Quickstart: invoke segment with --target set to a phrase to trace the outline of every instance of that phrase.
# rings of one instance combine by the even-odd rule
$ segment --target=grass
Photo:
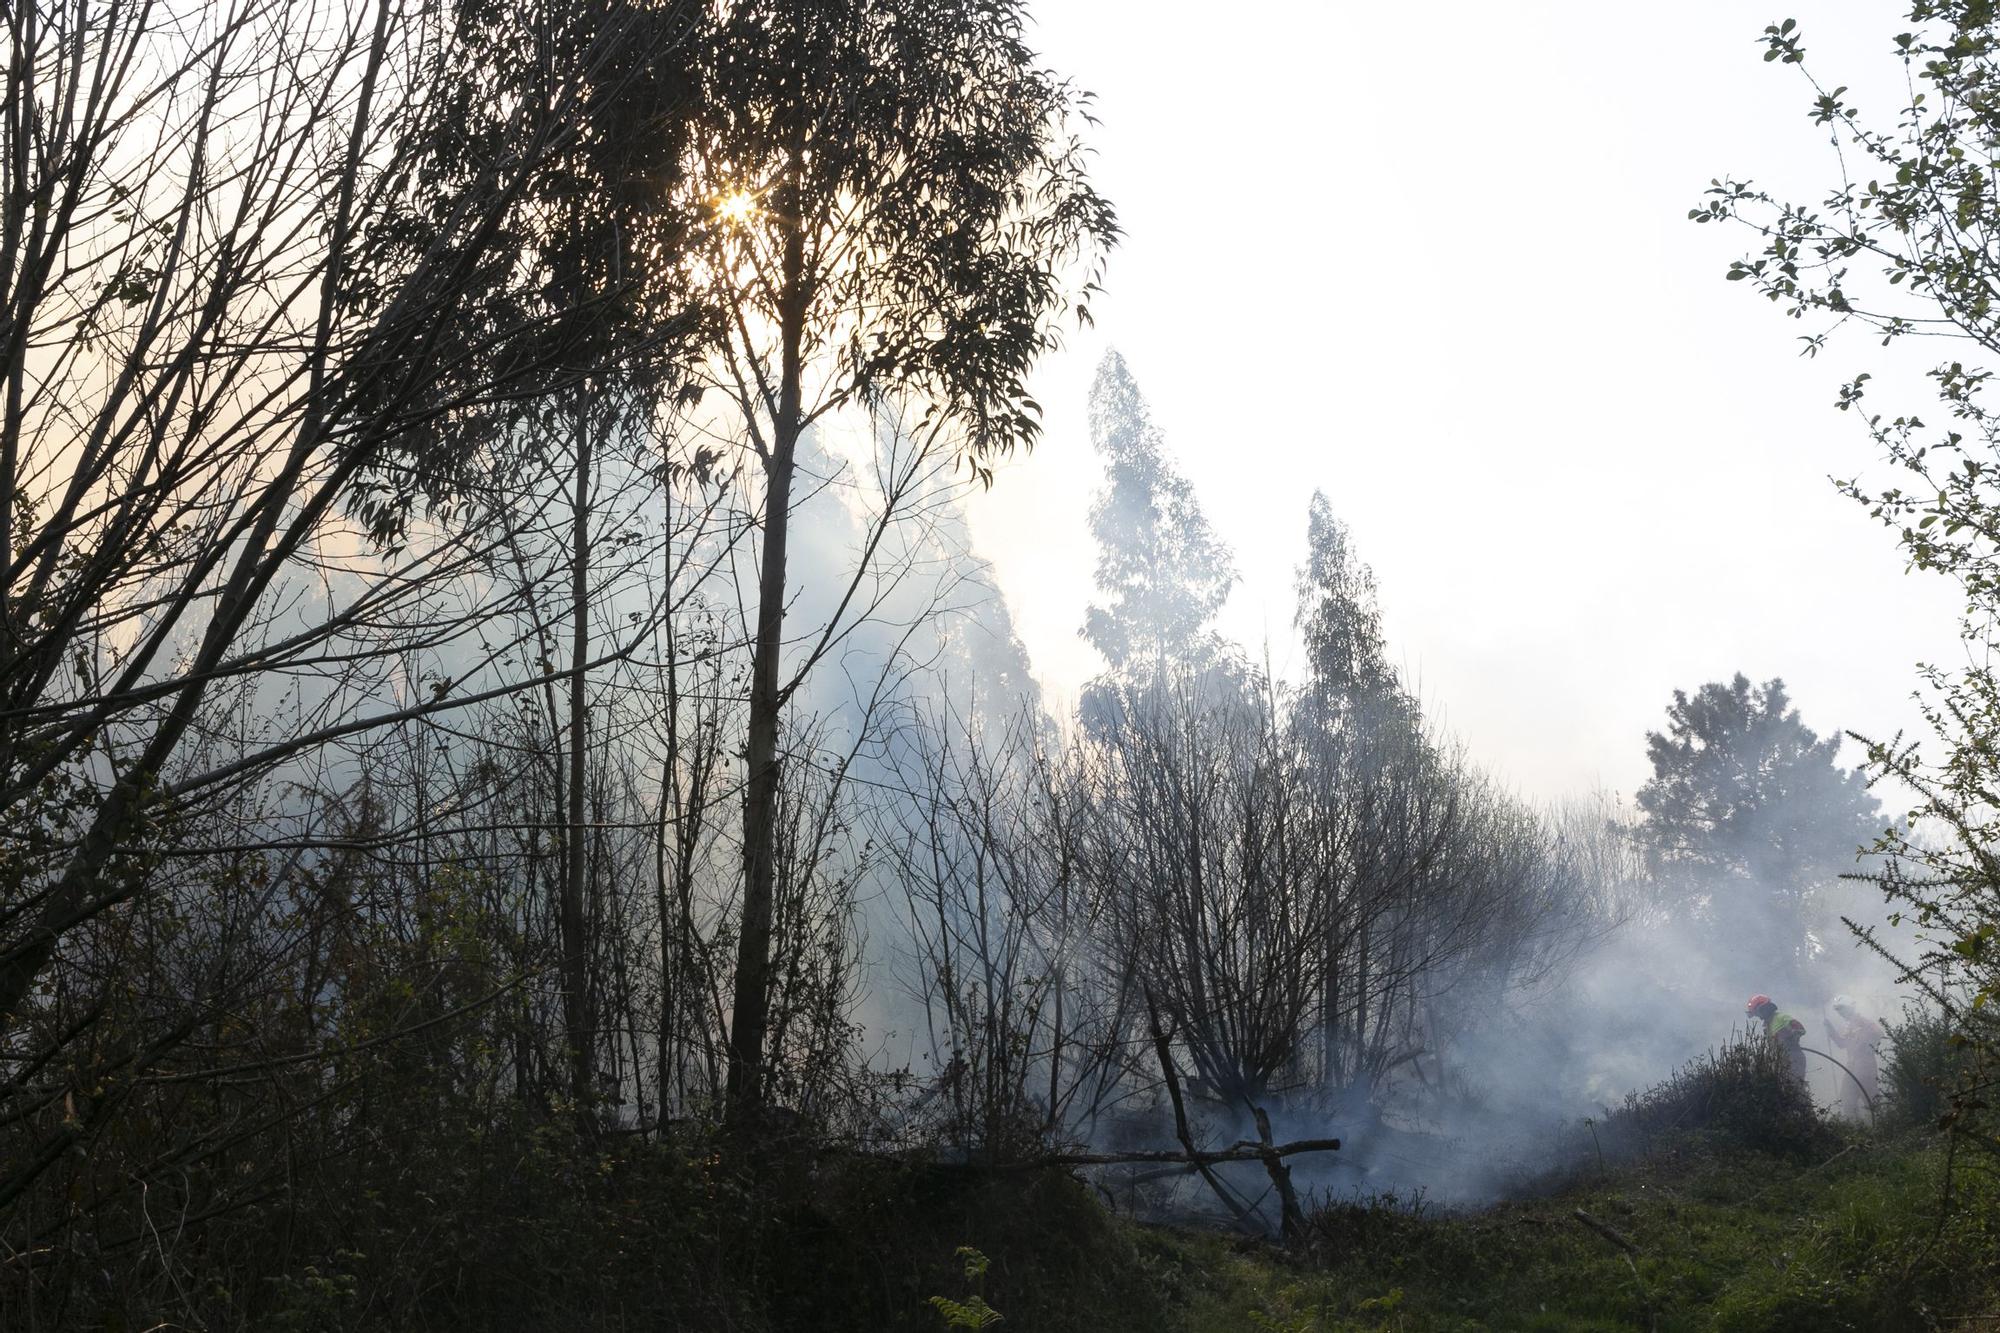
[[[1183,1333],[1254,1329],[1317,1333],[1348,1329],[1467,1330],[1855,1330],[1999,1327],[1965,1321],[2000,1311],[2000,1193],[1990,1178],[1961,1177],[1954,1209],[1938,1226],[1944,1158],[1935,1141],[1908,1138],[1889,1142],[1851,1142],[1817,1165],[1692,1140],[1542,1198],[1475,1213],[1443,1214],[1355,1202],[1318,1211],[1312,1252],[1302,1257],[1239,1249],[1213,1237],[1161,1232],[1154,1245],[1208,1279],[1188,1284]],[[1631,1243],[1631,1254],[1575,1218],[1579,1208]]]
[[[1943,1140],[1924,1128],[1873,1137],[1824,1119],[1762,1041],[1736,1042],[1689,1064],[1569,1138],[1556,1169],[1522,1184],[1513,1201],[1479,1211],[1451,1211],[1387,1197],[1335,1200],[1311,1211],[1308,1241],[1295,1251],[1230,1236],[1114,1220],[1080,1184],[1055,1173],[972,1173],[908,1168],[900,1181],[882,1181],[881,1209],[857,1211],[852,1181],[830,1196],[836,1234],[887,1237],[901,1269],[895,1293],[864,1319],[773,1327],[940,1328],[902,1313],[919,1308],[916,1293],[961,1296],[954,1245],[971,1244],[991,1259],[983,1294],[1013,1328],[1061,1333],[1332,1333],[1336,1330],[1725,1330],[1824,1333],[1840,1330],[2000,1329],[2000,1183],[1986,1162],[1960,1160],[1947,1207]]]
[[[382,1225],[347,1249],[305,1256],[254,1311],[220,1297],[212,1329],[287,1327],[310,1333],[572,1330],[736,1330],[740,1333],[940,1333],[955,1310],[961,1327],[985,1327],[987,1305],[1023,1333],[1332,1333],[1336,1330],[1852,1330],[2000,1327],[2000,1187],[1989,1162],[1961,1163],[1950,1211],[1940,1212],[1946,1161],[1936,1134],[1919,1128],[1872,1139],[1822,1121],[1758,1053],[1725,1050],[1692,1064],[1573,1137],[1560,1170],[1522,1184],[1511,1203],[1460,1213],[1388,1198],[1338,1200],[1311,1211],[1308,1242],[1295,1251],[1221,1234],[1142,1225],[1111,1213],[1088,1186],[1060,1171],[989,1169],[798,1150],[765,1163],[754,1182],[699,1145],[633,1145],[581,1172],[565,1157],[508,1157],[509,1192],[482,1209],[438,1206],[419,1236]],[[385,1198],[384,1217],[406,1219],[410,1211]]]
[[[1687,1065],[1592,1125],[1575,1127],[1558,1168],[1521,1186],[1513,1203],[1458,1213],[1386,1198],[1333,1201],[1311,1213],[1309,1243],[1293,1254],[1185,1232],[1155,1231],[1141,1245],[1153,1270],[1170,1278],[1180,1333],[1330,1333],[1334,1330],[1757,1330],[2000,1329],[2000,1181],[1960,1162],[1946,1208],[1946,1151],[1936,1135],[1911,1128],[1887,1137],[1867,1137],[1824,1119],[1763,1042],[1740,1040]]]

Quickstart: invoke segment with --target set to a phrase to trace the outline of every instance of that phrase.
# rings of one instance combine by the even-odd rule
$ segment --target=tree
[[[1833,183],[1818,204],[1786,202],[1731,176],[1718,179],[1689,217],[1700,223],[1742,223],[1758,237],[1756,250],[1732,262],[1725,277],[1746,284],[1808,326],[1804,350],[1817,356],[1842,326],[1856,324],[1891,344],[1914,337],[1943,340],[1947,348],[1929,370],[1943,424],[1914,412],[1874,412],[1870,373],[1858,372],[1842,387],[1836,407],[1860,416],[1870,438],[1907,481],[1877,489],[1850,478],[1840,488],[1896,533],[1913,567],[1951,577],[1966,593],[1967,668],[1923,667],[1934,750],[1890,737],[1868,745],[1869,765],[1919,793],[1910,821],[1886,831],[1880,847],[1891,858],[1879,882],[1889,897],[1928,927],[1934,942],[1903,963],[1951,1018],[1971,1052],[1952,1118],[1978,1141],[2000,1152],[1989,1111],[2000,1068],[2000,870],[1989,849],[1991,821],[2000,810],[2000,673],[1992,665],[2000,608],[2000,423],[1988,398],[2000,345],[2000,261],[1991,240],[2000,229],[2000,189],[1990,151],[2000,124],[2000,16],[1983,0],[1911,0],[1907,30],[1892,37],[1900,84],[1909,90],[1888,129],[1864,117],[1844,85],[1830,86],[1808,66],[1804,32],[1790,19],[1765,28],[1766,61],[1799,70],[1813,97],[1811,118],[1834,139]]]
[[[1394,706],[1413,713],[1415,705],[1404,693],[1397,673],[1389,664],[1382,634],[1379,600],[1372,570],[1354,555],[1349,529],[1335,517],[1324,493],[1315,491],[1308,509],[1307,561],[1299,576],[1297,621],[1307,657],[1309,708],[1329,722],[1375,706]]]
[[[1406,984],[1430,965],[1424,951],[1396,947],[1396,923],[1422,920],[1415,890],[1449,843],[1459,818],[1459,776],[1427,735],[1419,710],[1388,662],[1374,575],[1355,553],[1350,535],[1322,493],[1315,492],[1308,509],[1307,558],[1298,580],[1297,624],[1305,649],[1306,677],[1289,724],[1302,770],[1300,825],[1309,832],[1329,879],[1320,1010],[1321,1077],[1332,1088],[1370,1080],[1408,1052],[1407,1025],[1391,1023]]]
[[[789,700],[830,636],[818,636],[790,672],[784,666],[790,524],[803,435],[846,409],[897,401],[923,405],[914,447],[962,455],[973,466],[1035,439],[1037,408],[1025,389],[1029,368],[1054,343],[1072,261],[1115,239],[1113,211],[1086,181],[1084,151],[1067,126],[1082,104],[1075,90],[1037,67],[1023,39],[1025,4],[966,0],[739,0],[723,6],[697,60],[705,99],[688,157],[690,199],[707,200],[710,214],[687,252],[687,282],[710,311],[711,384],[723,392],[761,485],[761,535],[744,777],[744,879],[729,1039],[728,1118],[740,1131],[762,1104],[771,991],[781,724]]]
[[[1639,834],[1655,884],[1673,909],[1715,927],[1717,941],[1732,941],[1750,957],[1763,956],[1794,983],[1809,949],[1800,912],[1809,893],[1856,868],[1858,852],[1881,832],[1880,809],[1864,773],[1837,765],[1840,736],[1820,737],[1802,722],[1778,678],[1756,687],[1740,672],[1729,683],[1708,682],[1693,694],[1675,691],[1666,731],[1647,734],[1652,775],[1636,794]]]
[[[1096,581],[1102,601],[1088,608],[1083,635],[1107,660],[1114,676],[1140,680],[1166,663],[1210,665],[1225,651],[1212,626],[1236,579],[1233,556],[1211,528],[1189,481],[1177,471],[1125,361],[1115,352],[1105,354],[1090,392],[1090,425],[1093,444],[1105,463],[1106,481],[1091,508],[1090,523],[1099,548]]]
[[[497,681],[488,669],[519,644],[487,642],[551,585],[543,569],[523,586],[492,577],[533,515],[499,498],[517,436],[468,425],[572,388],[609,364],[670,347],[669,321],[628,317],[643,293],[604,227],[552,233],[579,187],[632,204],[635,175],[664,190],[680,157],[671,124],[656,126],[668,157],[578,175],[579,160],[677,104],[686,89],[679,4],[446,5],[250,0],[183,9],[10,5],[0,122],[0,654],[0,1223],[8,1243],[81,1254],[86,1231],[117,1232],[171,1176],[191,1224],[288,1190],[308,1152],[358,1151],[353,1103],[308,1122],[373,1073],[425,1069],[434,1098],[500,1069],[482,1058],[451,1069],[455,1038],[526,983],[505,884],[433,858],[450,803],[376,801],[368,765],[459,796],[494,784],[448,783],[432,726],[564,678],[552,662]],[[551,288],[537,254],[589,241],[601,283]],[[627,653],[640,634],[628,626],[576,672]],[[486,678],[425,670],[455,658]]]
[[[1101,903],[1111,970],[1131,977],[1142,999],[1163,1082],[1175,1107],[1175,1126],[1187,1151],[1195,1150],[1183,1104],[1179,1063],[1183,1053],[1194,1074],[1196,1095],[1234,1119],[1251,1116],[1265,1145],[1271,1145],[1268,1099],[1292,1079],[1322,987],[1330,880],[1292,816],[1299,770],[1288,762],[1275,688],[1244,689],[1238,682],[1184,665],[1160,667],[1145,689],[1145,707],[1126,707],[1094,731],[1078,767],[1088,777],[1077,863]],[[1272,1158],[1267,1165],[1280,1198],[1283,1234],[1293,1239],[1302,1220],[1286,1171]],[[1254,1209],[1212,1173],[1203,1173],[1213,1189],[1240,1218]]]
[[[461,698],[368,708],[400,648],[395,627],[440,583],[499,547],[495,532],[403,523],[441,461],[427,426],[466,405],[541,392],[572,348],[564,319],[520,321],[514,242],[533,229],[527,214],[594,101],[625,86],[606,76],[609,49],[644,66],[630,27],[607,21],[548,72],[537,97],[468,105],[471,90],[491,87],[487,28],[392,4],[336,12],[303,0],[273,0],[181,25],[152,10],[18,11],[0,133],[11,176],[0,210],[0,361],[7,382],[0,426],[0,526],[11,538],[0,572],[0,801],[11,839],[0,940],[0,1032],[19,1026],[67,937],[157,884],[152,863],[178,820],[287,760],[418,712],[464,706]],[[226,721],[231,693],[288,676],[314,680],[312,723],[266,741]],[[473,601],[454,618],[415,631],[427,643],[471,635],[494,607]],[[472,160],[458,151],[469,136],[488,148]]]

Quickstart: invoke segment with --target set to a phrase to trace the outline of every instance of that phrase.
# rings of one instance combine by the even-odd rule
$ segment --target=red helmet
[[[1759,993],[1750,997],[1746,1004],[1746,1014],[1754,1014],[1757,1009],[1766,1005],[1775,1005],[1769,996]]]

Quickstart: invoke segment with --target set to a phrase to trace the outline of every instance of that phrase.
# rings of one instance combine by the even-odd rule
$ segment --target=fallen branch
[[[1580,1208],[1575,1208],[1572,1215],[1575,1219],[1620,1249],[1635,1282],[1648,1329],[1657,1329],[1657,1316],[1652,1309],[1650,1293],[1637,1267],[1635,1258],[1640,1252],[1635,1243],[1618,1231]]]
[[[1021,1163],[1027,1166],[1082,1166],[1157,1163],[1181,1165],[1193,1170],[1220,1163],[1262,1160],[1308,1152],[1337,1151],[1341,1145],[1340,1139],[1311,1139],[1268,1147],[1244,1141],[1223,1150],[1209,1151],[1168,1150],[1109,1153],[1071,1153],[1043,1156]]]
[[[1635,1243],[1607,1224],[1597,1219],[1580,1208],[1573,1210],[1574,1218],[1628,1254],[1635,1255],[1639,1252]]]

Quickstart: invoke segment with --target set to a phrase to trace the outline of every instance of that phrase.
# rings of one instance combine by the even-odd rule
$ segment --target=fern
[[[947,1328],[979,1330],[1001,1322],[1003,1315],[987,1304],[980,1290],[990,1262],[983,1253],[969,1246],[960,1246],[955,1255],[962,1261],[965,1279],[975,1289],[964,1303],[942,1295],[929,1297],[930,1303],[941,1315]]]

